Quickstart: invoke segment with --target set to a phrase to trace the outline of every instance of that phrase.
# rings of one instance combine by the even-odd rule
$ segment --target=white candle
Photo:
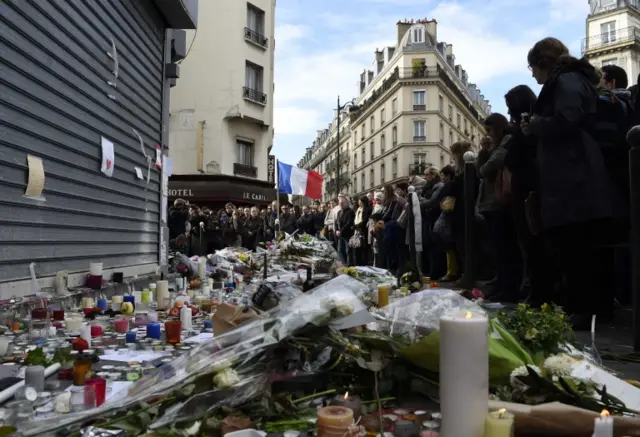
[[[206,277],[206,267],[207,259],[204,257],[202,257],[198,259],[198,276],[200,277],[201,281],[204,281]]]
[[[157,309],[166,309],[170,302],[169,285],[168,281],[164,280],[161,280],[156,283],[157,289],[156,295]]]
[[[180,315],[180,320],[182,325],[182,329],[185,330],[191,330],[192,328],[192,310],[186,304],[181,308]]]
[[[613,437],[614,425],[614,421],[610,414],[607,410],[602,410],[600,417],[597,417],[594,422],[594,432],[593,437]]]
[[[488,397],[488,318],[482,315],[466,312],[440,318],[440,402],[442,418],[441,437],[482,437],[484,433],[484,424],[487,413]]]

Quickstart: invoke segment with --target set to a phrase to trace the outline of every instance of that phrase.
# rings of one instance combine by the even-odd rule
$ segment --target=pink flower
[[[474,288],[471,294],[474,299],[483,298],[485,297],[483,292],[480,290],[476,288]]]

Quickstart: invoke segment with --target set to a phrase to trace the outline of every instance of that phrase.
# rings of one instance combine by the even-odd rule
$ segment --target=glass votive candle
[[[102,378],[94,378],[86,381],[84,385],[85,389],[85,405],[87,398],[87,391],[91,396],[91,389],[93,389],[93,395],[95,403],[95,407],[99,407],[105,402],[106,396],[106,380]],[[91,399],[88,400],[92,401]]]
[[[171,320],[166,322],[165,323],[166,341],[170,344],[179,344],[181,340],[182,326],[181,322],[178,320]]]
[[[63,309],[56,309],[55,311],[54,309],[52,314],[53,320],[59,321],[63,321],[65,318],[65,313]]]
[[[158,322],[158,313],[155,311],[149,311],[147,314],[148,322],[154,323],[152,322]]]

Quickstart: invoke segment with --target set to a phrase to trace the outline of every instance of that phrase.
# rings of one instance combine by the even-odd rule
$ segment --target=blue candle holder
[[[156,339],[160,339],[161,337],[161,331],[160,324],[155,322],[154,322],[147,324],[147,337],[149,338]]]
[[[106,299],[98,299],[97,303],[97,307],[102,311],[106,311],[108,307],[108,303]]]
[[[130,331],[126,333],[126,343],[135,343],[137,338],[137,332],[135,331]]]
[[[132,295],[126,295],[124,296],[123,297],[123,302],[127,302],[131,303],[135,310],[135,297]]]

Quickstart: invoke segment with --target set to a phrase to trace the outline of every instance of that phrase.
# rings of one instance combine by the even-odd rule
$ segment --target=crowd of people
[[[477,239],[472,253],[464,253],[469,248],[465,227],[465,156],[474,146],[464,140],[451,145],[452,164],[440,169],[430,168],[423,174],[357,198],[341,195],[327,203],[316,202],[302,208],[283,205],[278,215],[276,202],[269,208],[239,207],[229,204],[218,213],[192,205],[188,212],[183,201],[177,200],[170,214],[171,235],[185,243],[190,237],[192,253],[203,253],[234,244],[253,249],[262,241],[273,239],[279,231],[304,233],[324,237],[333,243],[343,263],[350,265],[371,265],[402,273],[412,259],[420,259],[419,272],[436,280],[455,281],[461,277],[467,257],[472,257],[479,273],[487,279],[484,289],[488,298],[500,301],[559,304],[570,312],[575,329],[588,329],[593,313],[600,322],[612,318],[615,299],[625,302],[629,287],[628,219],[629,197],[627,130],[636,123],[637,84],[629,88],[625,70],[613,64],[597,69],[586,60],[572,57],[563,42],[547,37],[534,45],[527,58],[532,75],[542,88],[538,96],[526,85],[516,86],[504,95],[508,114],[493,113],[484,120],[485,134],[480,142],[480,150],[471,167],[477,180],[474,212]],[[421,252],[422,257],[410,258],[411,251]]]

